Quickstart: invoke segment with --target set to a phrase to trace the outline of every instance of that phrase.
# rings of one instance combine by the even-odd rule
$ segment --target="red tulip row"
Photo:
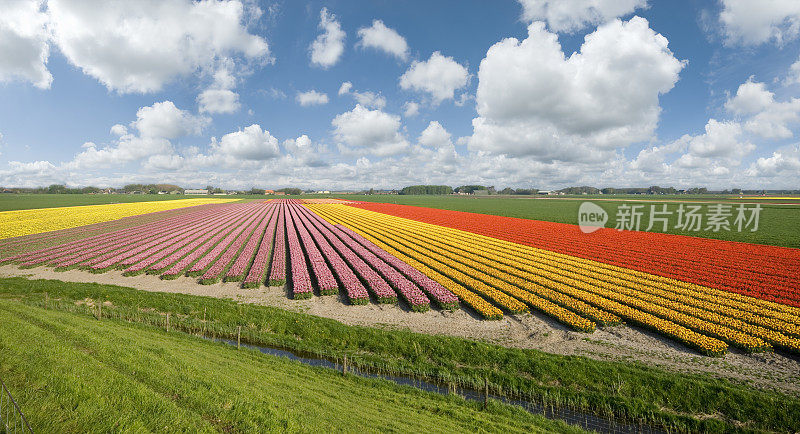
[[[401,205],[360,203],[353,206],[392,215],[467,231],[500,239],[671,278],[794,306],[800,306],[800,281],[796,276],[800,275],[800,249],[794,249],[667,234],[603,229],[589,235],[582,233],[576,225]]]
[[[322,253],[328,261],[343,287],[351,304],[367,304],[369,300],[369,295],[361,279],[369,283],[371,281],[365,277],[365,270],[352,260],[347,249],[343,249],[336,245],[332,245],[320,232],[320,228],[309,219],[308,211],[305,207],[292,205],[292,211],[296,213],[299,219],[319,246]],[[398,301],[394,293],[386,284],[387,293],[384,288],[372,288],[379,302],[390,303]]]
[[[315,244],[314,239],[302,223],[294,206],[288,205],[288,212],[293,224],[289,228],[294,227],[302,241],[302,246],[306,253],[307,258],[314,276],[321,295],[330,295],[338,293],[338,284],[323,255]]]
[[[205,257],[213,259],[205,266],[205,270],[200,281],[201,284],[209,284],[216,283],[225,273],[234,260],[239,257],[243,246],[250,239],[260,239],[264,229],[262,222],[266,223],[268,220],[268,215],[273,210],[273,206],[264,206],[250,221],[233,232]],[[196,269],[202,273],[202,261],[198,261],[192,268],[189,273],[191,276],[192,270]],[[261,228],[261,232],[256,232],[257,228]],[[232,242],[226,241],[232,238]]]
[[[254,232],[254,236],[250,237],[234,263],[230,267],[227,272],[224,279],[226,282],[235,281],[242,281],[250,268],[255,267],[259,267],[258,277],[259,281],[263,280],[264,272],[272,245],[271,241],[274,233],[278,212],[278,207],[274,206],[270,208],[269,213],[262,221],[258,228]],[[256,260],[256,254],[257,250],[261,244],[266,241],[264,260]]]

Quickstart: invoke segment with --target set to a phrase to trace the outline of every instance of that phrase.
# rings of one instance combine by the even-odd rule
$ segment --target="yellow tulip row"
[[[546,257],[552,252],[530,248],[527,256],[506,255],[503,251],[486,249],[469,233],[468,246],[455,242],[450,244],[457,249],[468,250],[473,248],[484,249],[486,259],[496,268],[505,273],[519,276],[530,281],[535,280],[537,276],[524,271],[528,269],[519,265],[527,265],[540,273],[548,269],[571,279],[575,279],[613,291],[618,288],[628,287],[640,292],[632,292],[628,294],[635,297],[648,297],[648,301],[674,310],[678,310],[700,319],[735,329],[731,331],[721,327],[717,336],[740,337],[730,342],[749,351],[768,350],[769,346],[759,339],[742,337],[738,332],[743,332],[766,340],[778,346],[795,351],[800,350],[800,341],[793,337],[798,329],[795,325],[787,322],[785,316],[772,312],[776,317],[755,314],[719,304],[708,302],[704,299],[697,300],[665,285],[657,285],[651,282],[638,280],[628,276],[616,277],[617,272],[599,267],[585,261],[569,261],[555,262]],[[525,246],[485,237],[493,243],[504,243],[513,249]],[[448,228],[442,228],[443,233],[463,235],[463,232]],[[428,240],[435,243],[439,240],[450,240],[451,236],[444,239],[437,233],[436,238]],[[422,222],[411,222],[416,234]],[[520,286],[530,290],[523,280],[516,283]],[[750,307],[743,303],[732,303],[738,307]],[[542,263],[554,266],[542,269]],[[693,320],[684,324],[690,326],[697,321]],[[570,265],[568,272],[565,264]],[[559,290],[564,291],[563,285]],[[574,286],[574,282],[567,283]]]
[[[636,279],[634,275],[622,273],[623,268],[595,267],[591,262],[582,262],[580,267],[568,261],[576,259],[562,254],[555,260],[542,254],[549,252],[474,234],[350,207],[328,208],[319,210],[357,231],[370,230],[379,238],[389,238],[402,245],[413,255],[437,255],[462,274],[470,274],[486,284],[506,291],[513,287],[512,293],[536,309],[559,306],[585,320],[589,318],[601,324],[613,323],[621,317],[677,339],[710,354],[719,354],[727,348],[724,342],[704,334],[718,337],[750,351],[766,350],[770,347],[763,339],[786,348],[797,349],[797,341],[774,330],[750,324],[745,319],[760,321],[755,314],[733,310],[747,314],[738,319],[713,311],[724,306],[699,300],[700,307],[685,302],[698,302],[675,288],[660,288],[665,284],[657,279]],[[524,289],[538,298],[520,297],[519,289]],[[550,314],[569,324],[569,319]],[[543,305],[539,300],[549,302]]]
[[[712,289],[672,279],[640,272],[598,262],[556,253],[491,238],[485,236],[486,240],[498,247],[524,256],[524,259],[535,257],[546,257],[556,266],[568,265],[579,270],[593,270],[591,275],[603,279],[618,278],[617,284],[635,284],[675,294],[671,297],[682,297],[682,303],[694,304],[701,308],[743,319],[748,322],[795,336],[800,336],[800,312],[792,314],[792,307],[754,298]],[[736,297],[723,297],[716,294],[715,291]]]
[[[223,203],[232,201],[232,199],[204,198],[190,199],[138,202],[114,204],[79,206],[22,210],[0,212],[0,239],[29,235],[39,233],[65,229],[109,221],[132,216],[192,206],[214,203]]]
[[[454,294],[463,302],[474,309],[484,318],[495,320],[502,319],[503,315],[502,310],[490,303],[480,296],[469,290],[460,284],[447,277],[414,258],[403,253],[404,252],[414,254],[401,245],[394,243],[388,244],[366,232],[358,231],[364,237],[379,247],[401,260],[412,266],[440,284],[449,290]],[[344,224],[344,222],[332,214],[322,212],[326,207],[317,208],[317,214],[324,218],[332,224]],[[306,206],[312,209],[316,208],[307,204]],[[395,249],[396,246],[399,250]]]
[[[470,259],[470,255],[466,253],[455,255],[434,246],[408,242],[409,238],[401,238],[392,235],[390,231],[382,230],[380,226],[367,223],[359,224],[351,222],[362,230],[373,232],[403,244],[409,249],[422,255],[439,258],[441,262],[446,263],[459,274],[469,278],[468,285],[495,288],[515,299],[523,302],[527,305],[557,319],[562,322],[577,330],[589,332],[593,331],[596,327],[595,323],[582,315],[581,308],[597,314],[601,318],[615,318],[618,324],[619,319],[586,304],[546,289],[538,294],[524,290],[512,283],[492,275],[493,270],[485,265]],[[574,308],[568,309],[563,306]]]
[[[461,260],[467,265],[484,273],[500,276],[514,275],[531,281],[537,278],[548,286],[552,280],[577,289],[573,293],[580,298],[585,298],[585,293],[593,293],[601,298],[610,299],[620,302],[686,327],[730,342],[749,351],[761,351],[771,347],[760,339],[735,330],[686,315],[668,308],[641,301],[633,297],[620,296],[611,288],[599,289],[578,279],[572,279],[560,275],[559,270],[539,268],[536,274],[527,273],[497,262],[502,258],[495,256],[483,257],[476,267],[474,260],[475,256]],[[446,245],[450,244],[450,251],[455,255],[468,256],[474,247],[466,243],[453,242],[447,234],[431,233],[427,229],[438,230],[438,226],[415,222],[407,221],[387,224],[393,233],[402,233],[407,239],[416,239],[418,247],[436,246],[442,250],[447,249]],[[478,275],[479,280],[487,281],[486,276]],[[595,299],[596,303],[605,304],[601,300]]]
[[[380,237],[382,241],[403,249],[419,258],[433,259],[446,266],[443,272],[460,281],[489,298],[504,308],[514,313],[521,313],[527,310],[526,304],[553,317],[577,330],[590,332],[597,328],[594,322],[533,293],[522,290],[508,283],[495,278],[476,269],[476,264],[471,264],[473,268],[463,265],[450,256],[419,246],[411,246],[402,239],[394,237],[378,225],[365,224],[361,225],[355,224],[346,217],[329,217],[329,220],[345,224],[374,240],[375,236]],[[321,215],[328,217],[322,210],[314,209]],[[593,307],[586,305],[589,310],[599,311]]]

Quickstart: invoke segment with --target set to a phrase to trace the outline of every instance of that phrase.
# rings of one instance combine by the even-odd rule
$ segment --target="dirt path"
[[[158,276],[144,275],[125,277],[118,270],[96,275],[79,269],[59,273],[50,268],[20,269],[12,265],[0,266],[0,276],[20,276],[39,279],[53,279],[71,282],[88,282],[119,285],[147,291],[177,293],[233,299],[240,302],[271,306],[337,320],[345,324],[409,330],[422,333],[449,335],[486,341],[510,347],[537,349],[554,354],[580,355],[596,359],[636,362],[680,372],[706,373],[763,388],[769,388],[793,394],[800,394],[800,357],[773,353],[749,355],[733,350],[723,357],[715,358],[703,356],[683,346],[643,330],[627,326],[607,327],[590,334],[571,331],[552,320],[537,314],[509,315],[500,321],[482,321],[467,310],[449,312],[434,310],[423,313],[411,312],[404,306],[370,304],[365,306],[348,306],[340,296],[328,296],[296,301],[289,298],[286,289],[277,287],[256,289],[241,289],[237,283],[220,283],[212,285],[199,285],[194,278],[181,277],[175,280],[161,280]]]

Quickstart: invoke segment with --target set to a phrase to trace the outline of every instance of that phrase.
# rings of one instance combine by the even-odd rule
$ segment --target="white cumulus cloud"
[[[5,82],[17,80],[28,82],[41,89],[48,89],[54,79],[46,66],[49,55],[47,16],[43,9],[43,2],[39,0],[5,0],[0,8],[0,82]]]
[[[473,119],[474,132],[468,143],[471,150],[520,156],[529,155],[546,162],[554,160],[571,161],[609,159],[613,154],[613,150],[653,138],[660,114],[659,95],[666,93],[674,86],[684,65],[669,49],[667,39],[650,28],[646,19],[635,17],[626,22],[614,20],[586,36],[580,51],[566,57],[555,34],[547,31],[541,22],[532,23],[528,29],[528,37],[521,41],[509,37],[491,47],[480,64],[476,100],[479,118]]]
[[[722,9],[719,19],[726,37],[727,44],[757,45],[771,41],[781,45],[798,37],[800,33],[800,2],[793,0],[722,0]]]
[[[418,140],[421,145],[436,148],[447,146],[452,146],[451,134],[437,121],[431,121],[425,129],[420,135]]]
[[[310,90],[305,92],[298,92],[296,96],[296,100],[301,106],[322,105],[327,104],[329,100],[327,94],[319,92],[315,90]]]
[[[240,107],[239,98],[238,94],[228,89],[207,89],[200,94],[197,99],[199,104],[199,111],[202,113],[226,113],[228,114],[236,112]]]
[[[403,151],[408,147],[408,143],[400,131],[401,122],[399,116],[389,114],[379,110],[371,110],[357,103],[353,110],[338,115],[330,122],[334,128],[333,134],[336,140],[342,145],[351,149],[358,149],[379,156],[393,155]]]
[[[546,21],[551,30],[557,32],[574,32],[589,26],[599,25],[634,12],[635,10],[647,7],[647,0],[519,0],[523,8],[523,19],[529,22],[534,21]]]
[[[77,0],[48,0],[48,8],[54,43],[69,61],[110,89],[123,93],[142,93],[160,91],[167,82],[174,78],[213,68],[215,63],[239,57],[248,60],[265,61],[269,55],[268,43],[262,38],[249,33],[245,25],[245,9],[240,1],[212,1],[194,2],[187,0],[150,0],[114,2],[88,2]]]
[[[769,91],[764,83],[753,81],[752,77],[737,88],[737,93],[725,103],[725,108],[735,114],[747,117],[745,124],[746,130],[761,137],[773,139],[785,139],[793,136],[791,126],[800,122],[800,98],[794,98],[784,102],[775,101],[773,92]]]
[[[215,154],[232,157],[241,160],[255,160],[257,161],[266,160],[277,157],[280,153],[278,145],[278,140],[274,137],[266,130],[262,130],[261,126],[256,123],[238,131],[226,134],[218,141],[212,138],[212,149]]]
[[[362,47],[376,49],[387,53],[396,57],[401,60],[408,60],[408,45],[405,39],[396,31],[388,27],[380,20],[373,20],[372,26],[358,29],[359,40],[358,45]]]
[[[434,104],[438,104],[447,99],[453,99],[456,90],[466,86],[469,76],[467,69],[452,58],[443,55],[438,51],[433,53],[427,61],[414,61],[409,68],[400,78],[400,88],[428,93],[431,97]]]
[[[329,13],[326,7],[320,11],[320,19],[319,28],[323,31],[312,43],[310,47],[312,65],[319,66],[323,68],[329,68],[337,63],[344,51],[344,42],[346,35],[341,26],[334,15]]]

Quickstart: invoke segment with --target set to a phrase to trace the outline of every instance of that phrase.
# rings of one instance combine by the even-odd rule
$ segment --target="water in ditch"
[[[520,407],[533,414],[538,414],[550,419],[558,419],[587,430],[605,433],[637,434],[666,433],[666,431],[644,424],[633,424],[600,417],[596,415],[565,407],[556,408],[522,399],[496,395],[489,393],[488,397],[495,400]],[[481,391],[463,387],[436,383],[405,376],[371,372],[350,366],[347,369],[347,373],[367,378],[378,378],[413,387],[426,391],[444,395],[455,393],[466,399],[480,402],[484,401],[486,394]],[[241,344],[242,347],[256,350],[266,354],[283,357],[312,366],[341,370],[343,366],[338,363],[327,359],[303,355],[299,355],[287,350],[248,344]],[[219,338],[215,338],[210,340],[236,346],[237,342],[233,340]]]

